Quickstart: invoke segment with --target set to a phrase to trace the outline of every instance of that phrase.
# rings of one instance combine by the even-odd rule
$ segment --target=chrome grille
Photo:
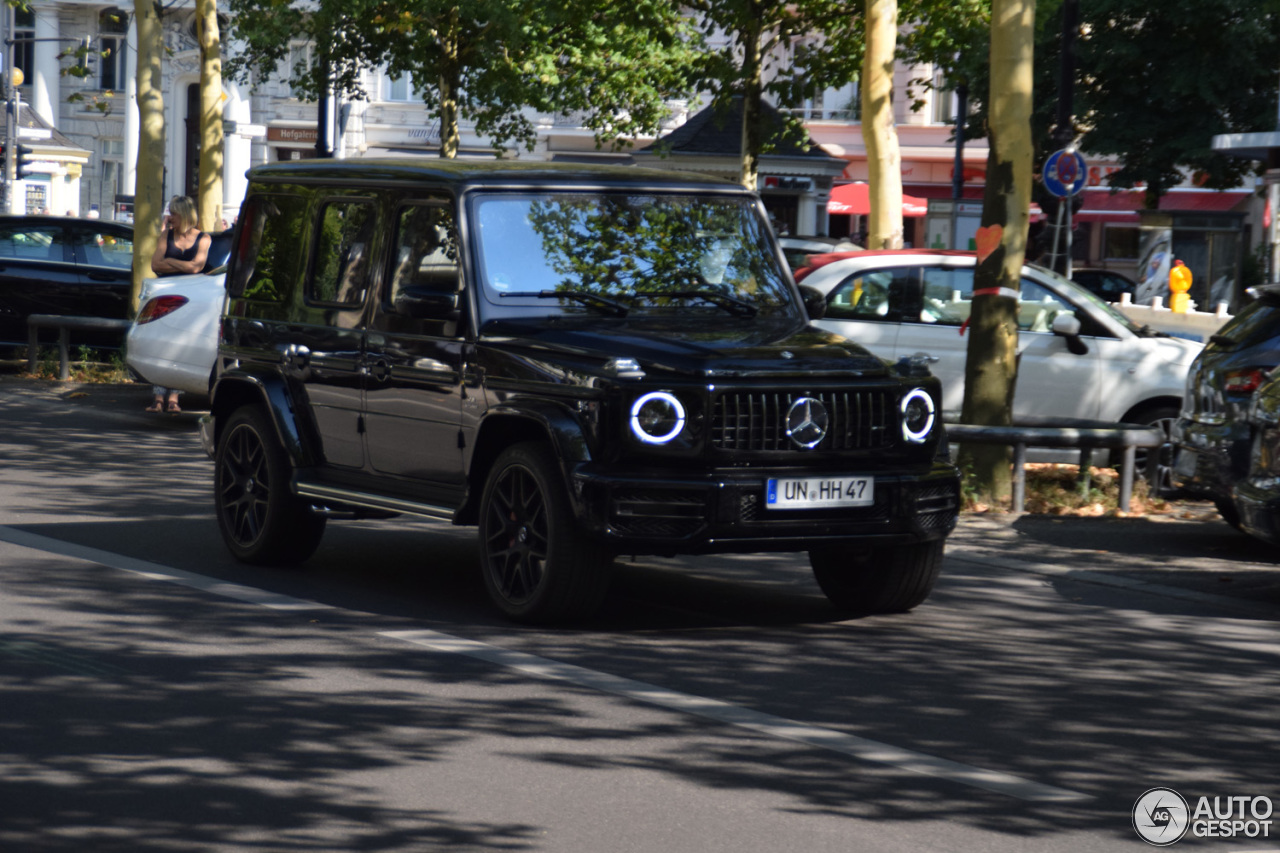
[[[786,434],[786,415],[793,402],[803,396],[820,400],[827,409],[829,418],[827,434],[816,450],[835,451],[884,448],[892,444],[899,425],[896,410],[896,392],[880,389],[870,389],[861,391],[827,391],[810,393],[786,391],[730,391],[719,394],[713,404],[711,435],[712,446],[723,450],[765,452],[797,449]]]

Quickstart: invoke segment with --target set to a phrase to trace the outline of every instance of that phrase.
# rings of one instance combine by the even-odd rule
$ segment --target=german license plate
[[[838,476],[794,478],[772,478],[766,481],[766,508],[779,510],[869,506],[874,503],[874,477],[839,475]]]

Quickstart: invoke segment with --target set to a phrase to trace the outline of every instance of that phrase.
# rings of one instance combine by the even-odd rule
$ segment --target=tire
[[[291,466],[265,413],[259,408],[245,407],[234,411],[222,432],[215,456],[215,509],[223,541],[234,556],[243,562],[259,565],[285,565],[303,562],[314,553],[322,538],[326,519],[312,512],[309,505],[290,492]]]
[[[1152,485],[1152,494],[1157,497],[1174,497],[1178,491],[1172,484],[1172,464],[1160,461],[1173,454],[1163,452],[1169,447],[1168,443],[1173,425],[1181,414],[1176,406],[1157,406],[1152,408],[1141,410],[1126,418],[1125,422],[1157,427],[1164,432],[1166,443],[1162,448],[1137,448],[1135,455],[1135,478],[1147,479]],[[1111,458],[1112,464],[1118,468],[1124,458],[1121,451],[1115,451]],[[1153,480],[1148,469],[1148,463],[1154,455],[1157,470]]]
[[[809,551],[810,561],[816,581],[831,603],[843,612],[863,614],[901,613],[913,609],[929,596],[937,580],[943,560],[944,540],[880,547],[851,552],[849,548],[832,548]]]
[[[535,441],[513,445],[501,454],[487,476],[479,510],[480,561],[483,578],[491,599],[508,618],[525,623],[548,623],[583,618],[597,610],[606,593],[613,556],[605,547],[584,537],[576,527],[564,480],[547,445]]]
[[[1230,499],[1225,499],[1215,498],[1213,502],[1217,510],[1224,521],[1237,530],[1242,530],[1240,518],[1235,505]]]

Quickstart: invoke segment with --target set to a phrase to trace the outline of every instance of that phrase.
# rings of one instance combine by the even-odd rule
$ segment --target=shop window
[[[1103,258],[1109,260],[1136,260],[1139,256],[1139,228],[1131,226],[1107,225],[1104,230]]]

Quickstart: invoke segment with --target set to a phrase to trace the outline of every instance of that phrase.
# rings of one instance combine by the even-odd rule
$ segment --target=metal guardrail
[[[1078,419],[1019,418],[1012,426],[988,426],[957,424],[946,424],[948,439],[956,444],[973,443],[1013,446],[1013,510],[1019,512],[1024,510],[1026,490],[1025,468],[1027,447],[1067,447],[1080,449],[1080,467],[1082,484],[1087,487],[1092,452],[1100,448],[1124,449],[1117,506],[1123,511],[1129,511],[1132,497],[1137,447],[1152,448],[1163,446],[1167,439],[1162,429],[1145,425],[1103,422]],[[1148,472],[1154,474],[1157,465],[1148,465]]]
[[[69,377],[69,346],[71,330],[115,331],[127,332],[131,324],[129,320],[66,315],[33,314],[28,317],[28,371],[34,373],[36,369],[38,349],[38,329],[42,327],[59,328],[59,357],[60,363],[59,378],[66,381]]]

